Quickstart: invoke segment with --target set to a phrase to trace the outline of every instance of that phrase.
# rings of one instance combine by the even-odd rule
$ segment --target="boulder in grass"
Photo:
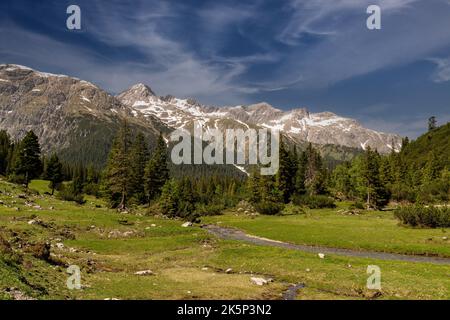
[[[325,258],[325,254],[321,253],[319,253],[318,256],[320,259],[324,259]]]
[[[191,227],[193,225],[192,222],[186,222],[181,225],[183,227]]]
[[[259,286],[262,286],[268,284],[269,281],[263,278],[257,277],[251,277],[251,279],[249,280],[253,281],[251,282]]]
[[[149,270],[141,270],[143,271],[139,271],[135,272],[135,275],[145,276],[154,275],[153,271]]]

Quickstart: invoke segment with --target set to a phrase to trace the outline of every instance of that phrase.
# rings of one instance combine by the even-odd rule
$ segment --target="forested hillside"
[[[401,153],[408,165],[412,165],[420,168],[426,165],[426,164],[430,159],[430,157],[435,157],[440,166],[450,168],[450,122],[444,125],[431,130],[421,136],[416,140],[411,142],[404,146]]]

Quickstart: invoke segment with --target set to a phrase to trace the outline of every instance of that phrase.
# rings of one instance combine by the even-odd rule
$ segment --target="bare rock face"
[[[79,159],[87,163],[100,163],[105,160],[113,137],[122,121],[126,118],[132,128],[143,132],[151,139],[155,140],[158,133],[165,125],[153,118],[145,118],[135,110],[126,106],[113,96],[89,82],[66,76],[39,72],[26,67],[15,65],[0,65],[0,129],[5,129],[15,139],[20,139],[27,131],[32,130],[36,133],[41,143],[43,153],[58,151],[63,157]]]
[[[354,119],[341,117],[331,112],[311,113],[305,108],[300,108],[289,111],[282,111],[264,102],[247,106],[219,107],[204,106],[190,99],[179,99],[172,96],[164,97],[157,97],[151,89],[141,84],[137,84],[116,97],[124,104],[142,113],[147,117],[152,116],[156,117],[173,129],[180,128],[192,129],[193,121],[200,121],[206,129],[242,128],[267,128],[276,129],[288,136],[295,142],[300,143],[310,142],[319,145],[334,145],[365,150],[368,146],[382,153],[401,150],[401,137],[394,134],[383,133],[365,128]]]

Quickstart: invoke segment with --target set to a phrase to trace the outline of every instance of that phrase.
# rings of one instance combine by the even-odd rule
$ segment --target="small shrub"
[[[42,243],[37,243],[31,246],[29,250],[30,250],[33,256],[39,259],[46,261],[50,261],[50,245],[48,242],[44,242]]]
[[[284,208],[284,204],[274,202],[264,201],[264,200],[254,205],[255,208],[258,213],[266,215],[276,215],[280,213],[283,209]]]
[[[79,193],[74,190],[73,183],[69,183],[68,185],[62,185],[60,190],[58,196],[61,200],[67,201],[71,201],[75,202],[79,204],[83,204],[87,201],[85,201],[83,195]]]
[[[406,206],[395,210],[394,215],[401,223],[415,227],[443,228],[450,227],[450,207],[435,207],[413,206]]]
[[[290,203],[286,205],[285,206],[281,213],[283,215],[297,215],[304,214],[306,213],[304,208],[300,206],[296,205],[291,202],[292,203]]]
[[[333,199],[327,196],[321,195],[304,195],[300,196],[295,196],[292,201],[294,204],[302,206],[302,205],[307,207],[311,209],[332,208],[335,208],[336,206]]]
[[[195,213],[201,216],[207,216],[220,215],[225,208],[226,207],[222,204],[199,204],[196,206]]]
[[[8,175],[8,181],[17,184],[24,184],[25,182],[25,176],[20,174],[13,174],[15,173]]]
[[[363,203],[358,201],[359,202],[356,202],[352,203],[349,207],[350,210],[364,210],[365,208],[364,204]]]
[[[2,259],[6,264],[11,265],[16,265],[22,263],[22,256],[18,253],[14,251],[10,244],[2,234],[0,234],[0,259]]]

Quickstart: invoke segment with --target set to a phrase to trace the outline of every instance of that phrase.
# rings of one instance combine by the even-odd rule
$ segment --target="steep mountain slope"
[[[136,111],[120,103],[117,99],[91,83],[67,76],[50,74],[36,71],[26,67],[15,65],[0,65],[0,129],[5,129],[13,137],[19,140],[28,130],[33,130],[39,138],[44,153],[58,151],[65,160],[80,161],[86,163],[93,163],[99,166],[105,161],[112,139],[122,122],[126,118],[132,131],[142,131],[151,142],[155,140],[160,131],[167,132],[168,128],[157,119],[143,116]]]
[[[222,128],[239,127],[270,128],[279,130],[297,143],[310,142],[319,145],[336,145],[359,149],[365,149],[369,146],[383,153],[389,152],[393,149],[397,152],[401,147],[401,138],[397,135],[382,133],[365,128],[355,120],[338,116],[330,112],[311,113],[305,108],[283,111],[273,107],[266,103],[262,103],[246,106],[224,107],[219,108],[202,105],[191,99],[179,99],[171,96],[159,97],[147,86],[143,84],[136,84],[116,97],[123,103],[147,116],[155,116],[171,128],[190,127],[194,121],[200,121],[207,128]]]
[[[404,148],[401,152],[407,163],[413,164],[417,167],[423,167],[429,160],[432,152],[437,158],[438,162],[444,165],[450,170],[450,122],[435,129],[424,134],[404,147]]]

